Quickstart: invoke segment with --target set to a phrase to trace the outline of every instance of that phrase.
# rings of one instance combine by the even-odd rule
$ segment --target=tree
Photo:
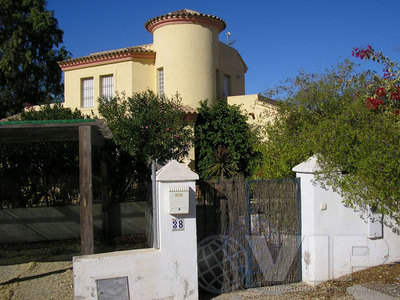
[[[63,86],[61,80],[61,71],[57,63],[69,57],[68,52],[61,46],[63,33],[58,27],[58,23],[51,11],[46,10],[46,0],[0,0],[0,118],[21,112],[26,102],[33,105],[43,103],[62,96],[63,92]]]
[[[109,127],[113,133],[113,137],[116,144],[131,155],[140,164],[145,168],[149,160],[157,160],[161,163],[171,159],[180,159],[187,155],[192,144],[192,132],[185,121],[185,115],[181,108],[181,99],[177,96],[174,98],[170,99],[163,95],[159,95],[149,90],[141,93],[135,93],[130,97],[126,98],[124,95],[111,98],[99,98],[99,112],[106,120]]]
[[[265,178],[274,178],[284,176],[294,176],[291,168],[313,155],[317,155],[322,170],[317,177],[320,182],[329,185],[341,193],[346,204],[356,209],[365,209],[375,206],[380,212],[389,216],[400,225],[400,214],[399,210],[400,200],[400,133],[398,112],[400,96],[398,65],[375,51],[370,47],[355,50],[354,56],[373,59],[384,64],[387,71],[383,77],[373,72],[357,72],[354,64],[348,61],[328,70],[323,74],[310,74],[302,73],[293,80],[289,80],[276,90],[284,95],[285,102],[281,105],[279,116],[274,124],[267,127],[268,141],[263,145],[264,163],[261,172]]]
[[[195,126],[195,146],[197,170],[202,178],[231,177],[238,175],[247,176],[251,175],[254,164],[258,156],[255,146],[257,145],[258,140],[247,121],[247,116],[242,113],[239,106],[235,105],[228,105],[226,101],[218,99],[213,106],[209,106],[207,101],[201,101],[198,110],[198,117]]]

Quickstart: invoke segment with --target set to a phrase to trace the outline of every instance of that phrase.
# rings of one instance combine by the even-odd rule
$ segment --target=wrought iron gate
[[[234,179],[215,182],[200,182],[198,186],[197,209],[199,286],[207,291],[217,293],[252,287],[296,282],[301,281],[301,239],[300,198],[299,179],[267,180],[246,181],[242,179]]]

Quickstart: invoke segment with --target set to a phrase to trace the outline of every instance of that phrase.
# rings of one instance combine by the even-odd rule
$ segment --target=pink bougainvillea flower
[[[372,110],[376,110],[381,106],[383,107],[384,105],[384,101],[380,99],[370,97],[366,99],[366,104],[368,109]]]
[[[394,91],[390,94],[390,98],[397,101],[400,101],[400,87],[396,87],[395,90],[396,91]]]
[[[366,59],[370,58],[373,54],[374,51],[370,45],[367,45],[367,47],[361,48],[354,48],[352,54],[354,56],[361,59]]]
[[[380,97],[384,97],[386,93],[385,88],[383,87],[379,87],[376,92],[377,96]]]

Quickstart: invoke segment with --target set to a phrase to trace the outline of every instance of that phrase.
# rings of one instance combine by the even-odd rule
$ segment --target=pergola
[[[93,197],[92,184],[92,144],[97,145],[103,145],[105,139],[112,139],[112,134],[104,120],[96,119],[80,119],[76,120],[55,120],[33,121],[12,121],[0,122],[0,144],[9,144],[39,142],[66,141],[79,141],[79,171],[80,193],[80,211],[81,251],[82,255],[93,254],[93,229],[92,206]]]

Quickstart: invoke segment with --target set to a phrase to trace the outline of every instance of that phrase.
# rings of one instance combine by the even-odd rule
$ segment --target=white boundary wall
[[[335,278],[369,267],[391,262],[400,261],[400,237],[389,228],[380,224],[383,237],[374,239],[368,238],[368,224],[366,220],[361,218],[360,214],[342,204],[342,197],[331,189],[324,189],[315,182],[315,172],[319,171],[316,157],[311,157],[309,160],[294,167],[293,171],[300,177],[301,193],[302,247],[302,281],[313,284]]]
[[[159,240],[160,249],[143,249],[74,257],[73,262],[74,284],[74,299],[98,299],[96,280],[126,277],[129,291],[129,299],[198,299],[197,253],[196,230],[196,216],[195,183],[199,176],[174,160],[157,172],[157,209]],[[189,188],[189,214],[171,216],[169,210],[170,186],[180,186]],[[180,231],[173,231],[173,219],[183,220],[184,230]],[[110,286],[109,295],[119,292]]]

